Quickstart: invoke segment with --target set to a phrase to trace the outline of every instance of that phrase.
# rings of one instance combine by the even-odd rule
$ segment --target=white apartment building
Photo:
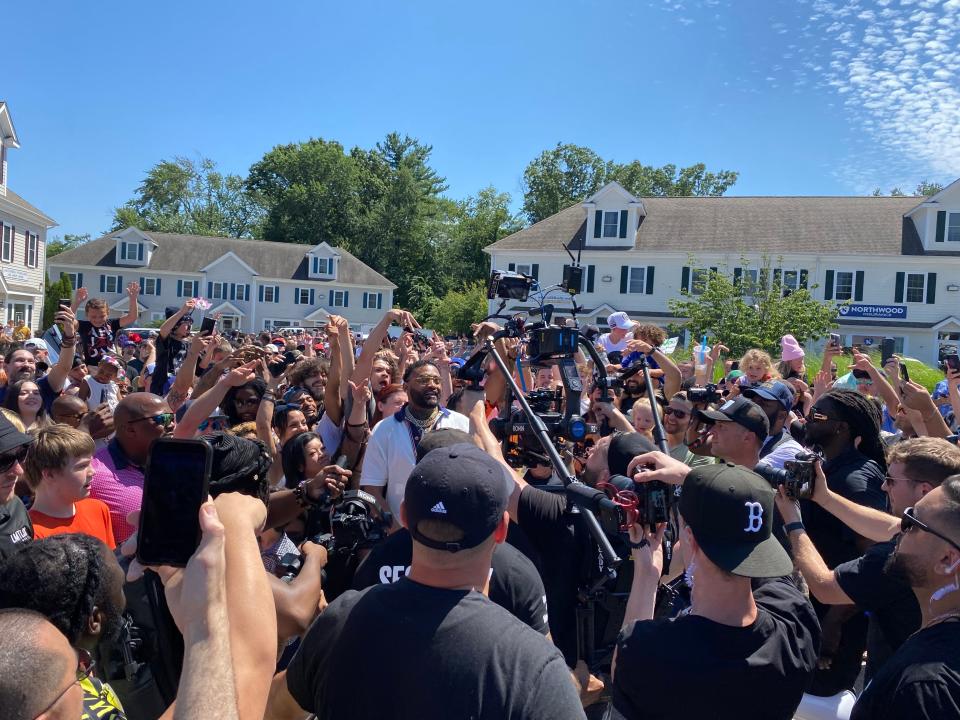
[[[207,314],[220,313],[222,331],[237,329],[247,332],[286,326],[321,327],[331,313],[344,316],[355,331],[369,331],[392,306],[395,285],[345,250],[322,243],[315,246],[245,239],[183,235],[144,231],[131,227],[107,235],[51,258],[47,272],[52,280],[66,272],[74,288],[87,287],[90,297],[103,297],[109,302],[112,317],[126,314],[129,305],[125,289],[128,282],[140,283],[140,324],[163,319],[166,307],[180,307],[188,298],[203,297],[213,304]]]
[[[9,182],[7,150],[21,147],[7,104],[0,100],[0,314],[2,321],[23,319],[35,334],[42,320],[44,294],[45,251],[48,229],[55,226],[56,222],[10,189]]]
[[[564,265],[570,262],[565,246],[575,255],[580,249],[585,270],[582,293],[575,297],[583,309],[579,320],[605,326],[607,314],[623,309],[635,320],[665,325],[680,320],[669,312],[667,300],[679,296],[682,287],[695,294],[712,267],[739,279],[759,283],[764,257],[787,289],[806,287],[820,300],[849,301],[838,320],[844,344],[880,344],[883,337],[895,337],[898,352],[933,364],[946,350],[960,347],[960,179],[932,197],[635,197],[614,181],[591,197],[487,247],[492,269],[513,270],[535,276],[542,288],[560,283]],[[559,315],[571,306],[558,291],[549,295]],[[533,300],[509,304],[507,311],[533,308]]]

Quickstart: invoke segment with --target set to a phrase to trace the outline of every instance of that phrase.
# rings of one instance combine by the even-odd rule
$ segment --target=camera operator
[[[718,409],[696,410],[696,419],[702,424],[707,424],[709,428],[705,443],[709,450],[710,454],[727,462],[745,467],[751,470],[757,465],[761,448],[766,441],[769,434],[769,422],[765,413],[757,404],[743,397],[738,397],[723,403]]]
[[[830,570],[806,534],[798,505],[780,494],[777,503],[787,529],[793,557],[814,597],[821,603],[833,605],[856,605],[869,614],[870,629],[868,633],[866,679],[870,680],[886,660],[920,625],[920,613],[914,594],[902,579],[884,573],[883,569],[895,546],[892,529],[899,529],[899,517],[907,507],[911,507],[949,476],[960,473],[960,449],[944,440],[935,438],[919,438],[902,442],[891,448],[887,455],[888,469],[884,484],[893,516],[850,503],[828,489],[822,470],[818,468],[812,499],[850,527],[868,525],[860,531],[866,536],[880,541],[868,549],[864,555]]]
[[[630,531],[634,576],[623,629],[615,656],[613,702],[615,710],[622,718],[777,718],[792,718],[816,664],[820,630],[813,608],[787,576],[793,568],[789,557],[772,534],[774,492],[766,481],[748,469],[726,463],[692,468],[662,453],[654,452],[635,457],[630,466],[653,469],[634,476],[638,483],[647,478],[684,485],[679,505],[681,550],[692,595],[690,612],[673,619],[652,619],[662,569],[664,524],[652,530],[635,526]]]
[[[828,489],[853,502],[880,510],[886,510],[886,497],[881,489],[886,468],[880,432],[880,412],[872,400],[854,391],[833,389],[816,399],[807,418],[806,443],[808,447],[819,448],[824,458],[823,469]],[[867,618],[854,606],[827,606],[814,599],[813,603],[823,628],[820,667],[809,690],[814,695],[831,696],[852,688],[860,671],[862,655],[866,644]],[[812,501],[802,500],[801,509],[807,534],[828,567],[836,567],[861,556],[872,543]]]
[[[789,383],[779,380],[771,380],[743,390],[742,395],[757,404],[766,415],[769,423],[769,436],[765,441],[760,451],[760,464],[779,469],[783,468],[784,462],[794,460],[798,453],[803,453],[804,449],[790,434],[786,426],[791,411],[795,403],[795,395],[792,387]]]
[[[898,718],[938,719],[957,716],[960,711],[960,604],[960,476],[954,475],[919,499],[915,507],[904,510],[901,523],[901,535],[885,569],[906,580],[912,588],[921,610],[921,626],[884,665],[860,696],[851,714],[851,720],[880,720]]]
[[[545,638],[487,599],[482,593],[488,582],[494,546],[504,541],[509,520],[506,512],[510,489],[502,465],[475,446],[463,444],[431,451],[414,469],[405,485],[400,519],[413,538],[411,572],[394,583],[375,585],[361,592],[349,591],[330,604],[310,629],[286,673],[287,689],[299,705],[321,718],[460,717],[493,718],[583,718],[583,712],[561,655]],[[376,662],[370,662],[371,647],[376,650]]]

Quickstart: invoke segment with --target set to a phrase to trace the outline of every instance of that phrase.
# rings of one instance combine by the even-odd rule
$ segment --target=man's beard
[[[432,409],[439,406],[439,391],[436,391],[436,395],[428,394],[435,391],[422,392],[422,393],[412,389],[408,389],[409,403],[415,407],[427,409]]]
[[[27,380],[34,380],[36,375],[36,371],[24,368],[13,373],[13,377],[7,382],[11,383]]]
[[[904,583],[912,587],[922,587],[925,583],[927,579],[925,570],[917,564],[915,560],[900,552],[899,543],[892,554],[888,558],[884,566],[884,573],[895,579]]]

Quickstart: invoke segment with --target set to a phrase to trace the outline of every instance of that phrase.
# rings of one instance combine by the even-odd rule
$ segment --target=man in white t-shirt
[[[610,329],[610,332],[600,335],[598,341],[609,357],[611,352],[616,352],[623,353],[630,338],[629,331],[638,324],[630,320],[626,312],[621,311],[610,314],[607,319],[607,323]]]
[[[424,434],[443,428],[453,428],[469,432],[469,418],[440,406],[441,383],[439,368],[431,361],[421,360],[406,368],[403,379],[408,401],[395,415],[383,419],[374,429],[368,442],[361,475],[361,488],[373,495],[398,519],[407,479],[416,462],[416,448]]]

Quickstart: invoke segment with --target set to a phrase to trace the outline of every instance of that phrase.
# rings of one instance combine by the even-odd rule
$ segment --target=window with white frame
[[[64,273],[68,278],[72,288],[76,290],[83,286],[83,277],[82,273]]]
[[[382,309],[382,293],[376,292],[363,292],[363,309]]]
[[[605,238],[618,236],[619,228],[619,217],[620,213],[617,211],[606,211],[603,215],[603,231],[602,236]]]
[[[190,298],[199,296],[199,280],[182,280],[178,282],[179,292],[178,297],[185,297]]]
[[[334,262],[333,258],[322,258],[314,256],[312,259],[312,275],[332,275]]]
[[[345,307],[345,291],[332,291],[332,307]]]
[[[268,285],[263,287],[263,301],[266,302],[274,303],[278,302],[278,289],[276,286]]]
[[[783,269],[781,272],[781,280],[782,290],[785,294],[800,289],[800,272],[797,270],[793,270]]]
[[[143,278],[143,286],[141,289],[142,294],[154,296],[160,294],[159,289],[159,284],[157,278]]]
[[[159,312],[152,312],[151,315],[151,321],[165,320],[164,315],[164,314]]]
[[[26,256],[25,260],[28,267],[35,268],[38,266],[38,258],[39,238],[38,234],[27,231],[26,234]]]
[[[309,289],[305,288],[298,288],[295,290],[297,297],[297,304],[310,304],[310,294]]]
[[[517,264],[515,267],[515,271],[519,274],[530,276],[532,275],[532,264]]]
[[[117,293],[121,292],[120,276],[110,275],[104,275],[104,292],[109,293]]]
[[[120,259],[126,261],[143,261],[143,244],[140,242],[129,242],[121,241],[121,255]]]
[[[741,280],[740,280],[744,295],[751,296],[758,292],[760,275],[759,269],[753,268],[747,268],[745,267],[741,269]]]
[[[926,275],[922,273],[908,273],[906,277],[906,289],[905,298],[906,302],[915,302],[920,303],[925,302],[925,287]]]
[[[956,242],[960,242],[960,213],[949,213],[948,220],[946,237],[947,241]]]
[[[646,291],[645,275],[646,267],[630,267],[629,270],[627,292],[635,294],[644,294]]]
[[[14,228],[11,225],[2,224],[2,247],[0,247],[0,260],[7,262],[11,262],[13,258]]]
[[[834,299],[839,301],[848,300],[852,300],[854,296],[854,271],[837,271],[835,274],[834,295]]]
[[[228,284],[224,282],[213,282],[211,285],[211,299],[227,299]]]
[[[693,295],[699,295],[703,293],[707,285],[710,271],[707,269],[692,269],[691,276],[690,293]]]

